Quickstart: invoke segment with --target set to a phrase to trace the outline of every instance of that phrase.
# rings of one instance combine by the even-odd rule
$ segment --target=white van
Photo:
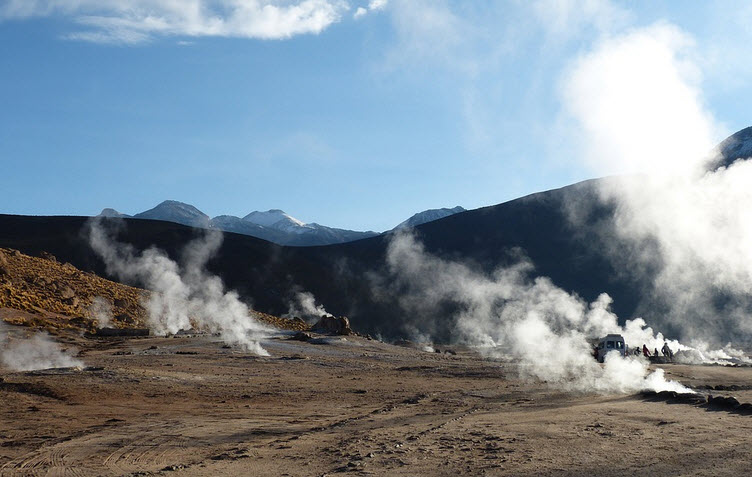
[[[623,337],[619,334],[609,334],[605,337],[600,339],[597,346],[596,358],[600,363],[604,362],[606,354],[613,351],[617,352],[623,357],[625,357],[628,351]]]

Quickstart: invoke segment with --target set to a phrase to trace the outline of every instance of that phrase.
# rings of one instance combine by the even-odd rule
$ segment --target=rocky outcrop
[[[0,278],[4,277],[9,275],[10,273],[8,261],[6,257],[4,252],[0,251]]]
[[[325,315],[320,318],[318,322],[314,325],[312,329],[317,332],[328,333],[339,335],[349,335],[353,334],[348,318],[343,316],[341,317],[336,317],[329,315]]]

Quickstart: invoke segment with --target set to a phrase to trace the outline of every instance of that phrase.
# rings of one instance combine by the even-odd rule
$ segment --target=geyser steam
[[[105,298],[97,296],[92,300],[92,304],[90,305],[88,310],[92,318],[97,321],[97,328],[104,328],[112,325],[112,304]]]
[[[611,298],[604,293],[594,302],[589,304],[557,287],[547,278],[527,279],[533,265],[523,260],[517,266],[499,269],[489,277],[463,264],[446,261],[431,255],[409,233],[400,233],[393,238],[386,253],[393,286],[401,291],[400,303],[406,315],[418,318],[409,325],[418,326],[429,321],[443,304],[452,302],[456,310],[454,328],[456,340],[478,348],[496,357],[510,357],[519,361],[522,375],[540,379],[569,390],[608,392],[634,392],[644,389],[690,391],[678,383],[666,380],[661,369],[649,373],[646,359],[631,356],[626,359],[609,354],[603,367],[594,360],[588,337],[599,337],[609,333],[622,333],[628,343],[660,347],[663,337],[654,333],[642,320],[628,321],[625,327],[618,326],[617,317],[609,309]]]
[[[575,126],[569,135],[579,139],[579,158],[598,173],[634,172],[642,175],[600,181],[602,199],[617,206],[613,222],[602,230],[603,244],[612,249],[616,269],[629,266],[629,270],[651,270],[640,278],[645,284],[640,313],[654,315],[657,323],[668,326],[686,340],[708,340],[714,347],[730,341],[752,343],[752,207],[752,162],[744,157],[734,163],[711,154],[713,139],[722,128],[705,107],[700,87],[702,75],[693,55],[693,39],[672,24],[657,24],[614,38],[606,38],[575,62],[562,81],[563,105],[569,117],[567,123]],[[738,151],[752,151],[752,135],[741,136]],[[627,263],[619,259],[629,256]]]
[[[253,319],[247,307],[234,291],[225,291],[221,279],[206,272],[206,263],[219,250],[223,237],[219,231],[207,231],[203,236],[188,243],[182,251],[182,260],[180,264],[172,260],[163,252],[154,247],[138,253],[131,245],[118,242],[104,225],[102,218],[94,218],[88,224],[89,241],[92,247],[102,258],[106,265],[108,272],[126,280],[136,280],[153,292],[145,306],[148,312],[148,323],[153,332],[160,335],[177,332],[195,326],[220,335],[223,341],[259,355],[269,355],[260,345],[260,341],[269,330]]]
[[[59,344],[55,342],[45,333],[38,332],[29,338],[11,338],[4,326],[0,322],[0,361],[5,366],[15,371],[28,371],[52,368],[71,367],[83,367],[84,363],[60,349]]]
[[[316,298],[311,292],[301,291],[295,294],[294,300],[291,301],[288,306],[288,311],[283,317],[291,318],[298,317],[310,322],[329,314],[322,304],[316,304]]]

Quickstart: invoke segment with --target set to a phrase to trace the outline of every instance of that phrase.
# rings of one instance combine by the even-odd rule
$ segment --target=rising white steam
[[[108,272],[127,280],[137,280],[153,292],[144,305],[148,312],[148,325],[155,334],[162,335],[196,327],[214,333],[219,333],[223,341],[259,355],[269,355],[260,345],[260,341],[269,330],[253,319],[247,307],[234,291],[226,291],[220,278],[206,272],[206,263],[219,250],[223,237],[220,231],[211,231],[185,245],[180,265],[172,260],[163,252],[154,247],[138,253],[132,246],[118,242],[104,226],[100,217],[90,220],[88,229],[90,245],[101,256],[107,267]]]
[[[92,300],[92,304],[90,305],[88,310],[92,318],[97,321],[97,328],[104,328],[112,326],[112,304],[105,298],[97,296]]]
[[[626,248],[634,251],[628,259],[634,269],[658,267],[658,271],[644,278],[645,290],[641,312],[660,310],[661,324],[677,331],[683,339],[706,340],[717,346],[728,341],[752,342],[752,210],[752,162],[742,160],[713,169],[712,143],[721,129],[704,106],[700,87],[701,73],[692,58],[693,40],[674,26],[661,24],[604,41],[576,62],[564,80],[564,107],[578,125],[583,159],[597,171],[605,173],[638,172],[643,175],[601,182],[602,199],[617,204],[612,228],[602,231],[619,267]],[[739,150],[750,150],[750,144],[741,144]],[[742,141],[752,141],[748,134]]]
[[[406,333],[410,340],[414,342],[420,349],[426,352],[435,352],[435,348],[433,346],[433,340],[430,334],[425,333],[418,328],[407,322],[403,327]]]
[[[394,285],[401,290],[401,304],[407,315],[413,317],[411,327],[428,324],[440,307],[452,302],[455,309],[455,339],[493,355],[510,357],[518,361],[522,375],[540,379],[569,390],[605,392],[634,392],[644,389],[690,391],[678,383],[665,380],[661,370],[649,372],[647,360],[639,357],[622,358],[608,355],[603,367],[593,359],[590,338],[603,336],[609,333],[621,333],[629,343],[659,347],[663,345],[662,336],[657,335],[640,320],[628,321],[624,328],[618,325],[617,318],[609,309],[611,298],[603,294],[591,305],[557,287],[548,278],[527,279],[533,265],[524,261],[516,266],[499,269],[490,276],[474,270],[463,264],[447,261],[431,255],[408,233],[395,235],[388,248],[387,261]]]
[[[614,38],[607,38],[596,45],[593,50],[576,60],[564,76],[562,84],[562,97],[565,110],[578,126],[570,131],[580,142],[582,159],[598,174],[612,174],[648,172],[652,174],[671,175],[684,172],[705,160],[719,131],[711,115],[704,107],[699,86],[701,75],[692,58],[693,39],[673,25],[661,23]]]
[[[0,362],[6,367],[15,371],[27,371],[54,368],[69,367],[83,367],[84,363],[61,349],[58,343],[54,341],[45,333],[39,332],[28,338],[10,338],[1,323],[0,325]]]
[[[304,292],[297,292],[293,301],[290,302],[288,306],[288,311],[283,317],[291,318],[298,317],[308,321],[314,321],[324,316],[330,315],[326,310],[322,304],[316,304],[315,296],[312,293],[303,291]]]

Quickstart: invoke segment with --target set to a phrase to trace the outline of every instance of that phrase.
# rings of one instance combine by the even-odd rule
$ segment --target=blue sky
[[[211,216],[280,208],[303,221],[359,230],[387,230],[419,210],[459,205],[474,209],[597,176],[634,170],[633,154],[655,161],[648,151],[671,151],[680,142],[697,151],[752,123],[750,7],[743,2],[490,1],[486,2],[402,0],[311,0],[274,2],[258,0],[0,0],[0,162],[3,172],[0,213],[93,215],[108,206],[133,215],[169,198],[191,203]],[[628,143],[642,145],[633,152],[610,153]],[[641,124],[641,113],[656,122]]]

